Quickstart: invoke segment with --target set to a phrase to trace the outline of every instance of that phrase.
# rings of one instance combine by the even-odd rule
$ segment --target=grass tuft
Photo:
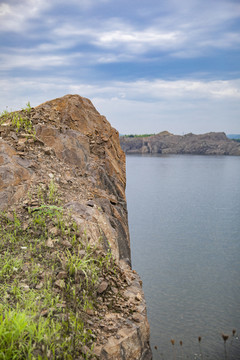
[[[90,359],[95,358],[93,353],[94,337],[92,331],[88,326],[86,311],[97,307],[97,288],[99,284],[99,278],[104,278],[109,271],[113,274],[114,263],[110,253],[105,254],[94,247],[89,245],[87,236],[82,232],[65,209],[60,204],[56,186],[52,180],[45,188],[41,188],[38,192],[38,203],[34,202],[34,206],[29,206],[18,214],[14,213],[0,213],[0,337],[0,360],[21,359]]]
[[[12,112],[8,112],[8,110],[3,111],[1,115],[0,116],[0,125],[8,127],[13,130],[17,133],[21,132],[26,133],[26,136],[32,136],[35,138],[36,133],[32,123],[30,115],[31,111],[31,106],[29,102],[28,101],[25,108],[24,108],[20,111]]]

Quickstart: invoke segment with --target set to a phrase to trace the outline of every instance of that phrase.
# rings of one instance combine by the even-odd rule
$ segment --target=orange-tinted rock
[[[81,202],[96,199],[91,223],[87,214],[74,212],[80,223],[88,229],[94,242],[101,236],[106,248],[111,245],[112,251],[117,260],[124,259],[130,264],[130,249],[125,192],[126,179],[125,174],[125,156],[119,144],[119,134],[109,123],[104,116],[100,115],[90,101],[77,95],[65,95],[67,96],[50,101],[38,106],[31,111],[31,118],[36,130],[36,142],[24,137],[11,136],[7,128],[2,130],[3,138],[0,143],[0,206],[2,210],[14,202],[20,200],[22,196],[27,194],[27,190],[32,182],[32,176],[39,182],[46,182],[50,174],[58,179],[60,184],[64,183],[69,185],[67,190],[66,203],[70,202],[76,194],[76,186],[81,193]],[[107,220],[99,210],[105,211],[107,204],[110,210],[107,215]],[[72,192],[73,182],[75,184],[74,195]],[[58,168],[53,171],[55,164]],[[98,232],[96,228],[96,221],[98,225]]]
[[[78,95],[68,95],[45,103],[36,107],[33,117],[37,120],[36,131],[37,138],[48,148],[52,149],[57,158],[67,164],[81,169],[82,174],[93,180],[94,185],[91,185],[91,192],[96,199],[97,204],[101,207],[105,200],[109,203],[115,202],[120,210],[112,211],[108,216],[107,225],[99,224],[102,234],[97,234],[104,238],[107,233],[110,237],[110,242],[114,255],[118,258],[124,258],[130,264],[130,248],[126,206],[125,189],[126,182],[125,173],[125,156],[119,144],[119,135],[117,131],[113,129],[104,116],[100,115],[92,104],[90,100],[83,98]],[[121,216],[119,221],[119,211]]]
[[[132,360],[146,360],[151,359],[151,352],[149,346],[149,327],[146,314],[146,306],[139,278],[132,271],[129,266],[131,262],[129,236],[125,190],[126,181],[125,172],[125,155],[120,146],[118,132],[113,129],[105,117],[100,115],[89,100],[76,95],[69,95],[44,103],[31,110],[30,116],[36,132],[36,138],[26,134],[14,133],[12,129],[7,126],[0,127],[0,210],[6,209],[12,206],[27,207],[29,202],[28,193],[31,189],[37,188],[53,180],[60,194],[62,201],[62,206],[71,210],[72,217],[80,227],[82,233],[86,233],[89,243],[98,244],[105,251],[110,250],[117,262],[128,279],[129,290],[127,294],[136,302],[136,313],[133,319],[127,320],[129,326],[115,318],[116,324],[108,331],[118,331],[116,342],[110,334],[104,345],[99,342],[96,348],[99,353],[100,359],[119,360],[127,359]],[[102,296],[111,288],[108,284],[108,280],[103,280],[98,289],[98,295]],[[66,274],[59,273],[56,277],[55,282],[56,288],[63,288]],[[50,249],[54,246],[55,237],[50,237],[46,243],[46,247]],[[62,244],[68,249],[72,246],[66,239]],[[50,233],[57,236],[56,228],[51,228]],[[38,289],[43,286],[39,282]],[[140,294],[136,301],[136,294]]]
[[[0,139],[0,208],[1,210],[5,209],[8,205],[13,204],[15,200],[19,200],[25,193],[27,187],[27,183],[31,180],[32,173],[29,169],[31,164],[29,161],[25,161],[18,156],[16,151],[2,139]]]

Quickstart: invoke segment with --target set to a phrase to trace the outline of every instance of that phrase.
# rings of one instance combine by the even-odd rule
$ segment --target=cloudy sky
[[[155,133],[166,130],[176,134],[221,131],[228,133],[240,133],[240,0],[61,0],[0,0],[0,112],[7,108],[15,110],[25,106],[28,101],[35,106],[45,101],[71,93],[90,98],[95,106],[121,134],[140,133]]]

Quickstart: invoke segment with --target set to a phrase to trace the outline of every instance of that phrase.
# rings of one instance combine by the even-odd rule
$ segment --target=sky
[[[66,0],[0,0],[0,112],[6,110],[18,110],[30,102],[31,106],[36,106],[46,101],[69,94],[78,94],[91,100],[98,111],[122,134],[158,133],[165,130],[181,135],[191,132],[197,134],[213,131],[223,131],[228,134],[233,133],[240,133],[240,0]]]

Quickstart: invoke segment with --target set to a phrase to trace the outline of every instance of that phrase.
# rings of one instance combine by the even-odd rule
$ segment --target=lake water
[[[175,155],[161,156],[143,156],[132,155],[127,157],[127,196],[133,267],[141,275],[148,308],[148,317],[151,329],[151,344],[155,360],[160,359],[187,359],[236,360],[240,359],[240,291],[240,157]],[[225,348],[221,333],[230,335]],[[236,336],[232,336],[232,329],[237,329]],[[176,342],[173,346],[170,342],[171,338]],[[202,338],[199,346],[198,337]]]

